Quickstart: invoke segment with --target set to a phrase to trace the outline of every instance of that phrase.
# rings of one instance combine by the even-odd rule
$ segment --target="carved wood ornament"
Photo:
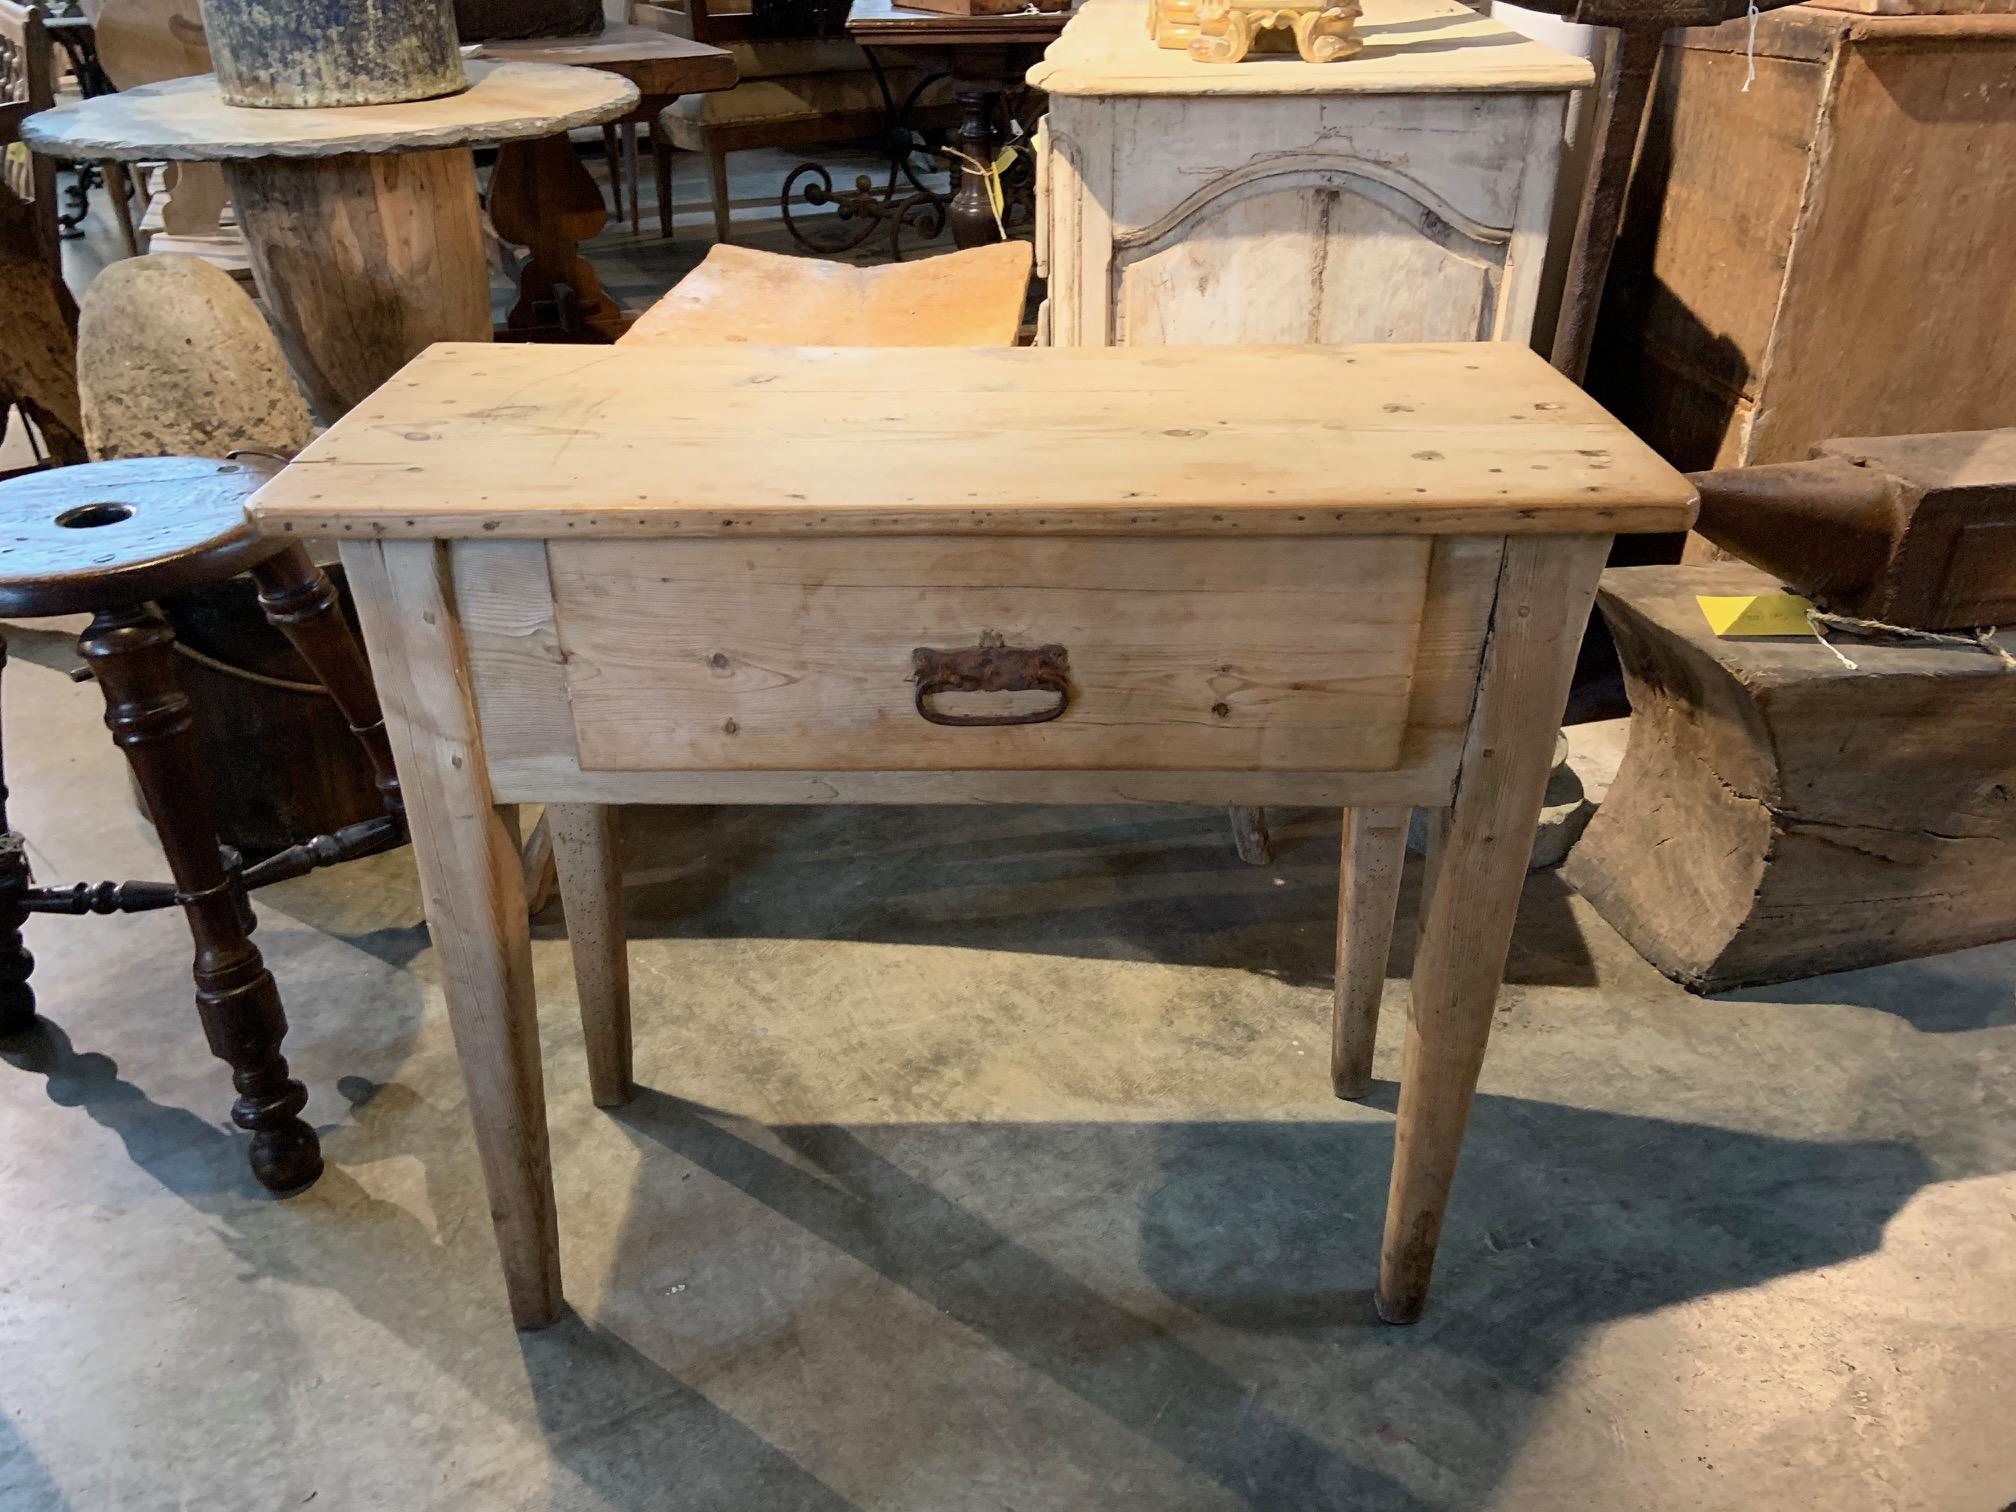
[[[1357,0],[1224,0],[1196,0],[1196,34],[1188,43],[1189,56],[1200,62],[1239,63],[1251,55],[1287,51],[1291,46],[1305,63],[1324,63],[1343,60],[1361,51],[1364,45],[1354,26],[1362,11]]]

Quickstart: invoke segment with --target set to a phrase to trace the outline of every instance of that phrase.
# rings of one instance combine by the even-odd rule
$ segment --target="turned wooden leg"
[[[1475,709],[1431,886],[1422,904],[1423,924],[1413,973],[1391,1183],[1382,1246],[1377,1308],[1386,1322],[1413,1323],[1422,1311],[1471,1102],[1476,1087],[1575,657],[1609,543],[1609,537],[1510,537],[1507,542]]]
[[[638,124],[634,121],[626,121],[622,127],[624,150],[624,168],[629,208],[628,217],[632,234],[641,234],[641,218],[639,140]]]
[[[555,804],[548,809],[579,999],[593,1100],[598,1107],[617,1107],[633,1098],[632,1043],[618,809],[613,805]]]
[[[437,955],[514,1320],[520,1328],[542,1327],[558,1318],[562,1305],[557,1229],[521,860],[490,786],[445,552],[435,541],[341,542],[348,581],[369,640],[402,787],[430,932]]]
[[[141,254],[133,215],[134,183],[127,165],[123,162],[108,160],[100,164],[102,176],[119,228],[125,255],[132,258]]]
[[[673,235],[672,164],[673,145],[661,127],[654,122],[652,128],[652,155],[654,176],[656,183],[661,239],[670,240]]]
[[[363,744],[373,769],[375,784],[389,813],[402,812],[397,774],[369,664],[341,611],[340,600],[332,582],[299,545],[292,545],[252,570],[267,621],[283,632],[329,694],[358,740]]]
[[[732,202],[725,150],[710,141],[706,150],[706,157],[712,207],[717,241],[725,245],[732,241]]]
[[[1275,855],[1263,808],[1236,805],[1227,810],[1236,852],[1241,860],[1252,865],[1263,866],[1272,864]]]
[[[987,188],[987,176],[970,165],[990,166],[1000,146],[994,121],[1001,87],[994,78],[981,73],[975,75],[955,74],[952,88],[962,116],[957,141],[966,161],[958,162],[958,184],[946,213],[955,244],[962,249],[991,245],[1003,239],[1001,226],[995,215]]]
[[[613,123],[605,123],[602,128],[606,169],[609,175],[611,204],[614,217],[620,221],[624,213],[621,148],[618,126]]]
[[[1336,1096],[1346,1099],[1362,1098],[1368,1091],[1411,810],[1406,808],[1358,808],[1344,812],[1338,924],[1338,957],[1333,1010],[1332,1080]]]
[[[28,916],[20,901],[31,881],[23,838],[11,831],[7,815],[7,791],[4,778],[4,736],[0,736],[0,1037],[26,1031],[35,1021],[35,998],[30,982],[34,960],[24,944],[22,929]],[[0,674],[4,674],[7,652],[5,640],[0,638]]]
[[[216,836],[189,702],[175,680],[171,629],[151,609],[137,608],[97,615],[78,642],[107,700],[106,723],[128,758],[165,852],[195,944],[194,976],[199,1010],[211,1051],[231,1066],[238,1097],[231,1111],[234,1123],[251,1133],[250,1166],[257,1180],[277,1193],[299,1190],[318,1178],[323,1164],[316,1134],[299,1116],[308,1099],[304,1087],[291,1077],[280,1048],[287,1026],[277,987],[250,937],[251,911],[235,872],[227,870]]]

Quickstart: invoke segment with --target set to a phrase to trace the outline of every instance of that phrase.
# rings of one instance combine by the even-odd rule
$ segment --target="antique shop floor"
[[[1532,879],[1427,1320],[1408,1330],[1375,1323],[1369,1299],[1388,1162],[1404,960],[1396,959],[1376,1094],[1363,1108],[1330,1099],[1324,1069],[1337,841],[1329,814],[1283,814],[1277,866],[1238,863],[1219,814],[1186,810],[635,810],[629,868],[642,1096],[614,1114],[590,1106],[558,909],[543,916],[535,948],[572,1316],[538,1336],[510,1330],[432,952],[404,851],[262,894],[259,937],[289,1002],[291,1055],[331,1164],[313,1191],[277,1202],[253,1187],[189,999],[187,940],[174,916],[31,921],[44,1028],[0,1047],[0,1506],[11,1512],[214,1509],[953,1509],[2002,1507],[2016,1497],[2015,948],[2004,947],[1703,1003],[1664,983],[1550,875]],[[13,627],[5,716],[14,817],[45,880],[154,875],[160,867],[63,635]]]

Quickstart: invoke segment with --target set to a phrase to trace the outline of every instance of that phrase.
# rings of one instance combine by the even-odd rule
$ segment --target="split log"
[[[2016,936],[2016,772],[2009,741],[2016,724],[2016,673],[1981,649],[1839,641],[1855,670],[1813,639],[1723,640],[1711,634],[1695,596],[1773,592],[1777,582],[1741,564],[1613,569],[1605,574],[1598,601],[1620,653],[1633,712],[1628,749],[1617,779],[1562,873],[1651,964],[1693,991],[1712,992],[1919,957]]]

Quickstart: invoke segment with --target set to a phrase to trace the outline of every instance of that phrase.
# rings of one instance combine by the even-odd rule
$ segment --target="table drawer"
[[[547,550],[556,629],[583,770],[987,770],[1354,771],[1392,768],[1405,733],[1431,550],[1422,537],[1136,540],[962,537],[554,541]]]

